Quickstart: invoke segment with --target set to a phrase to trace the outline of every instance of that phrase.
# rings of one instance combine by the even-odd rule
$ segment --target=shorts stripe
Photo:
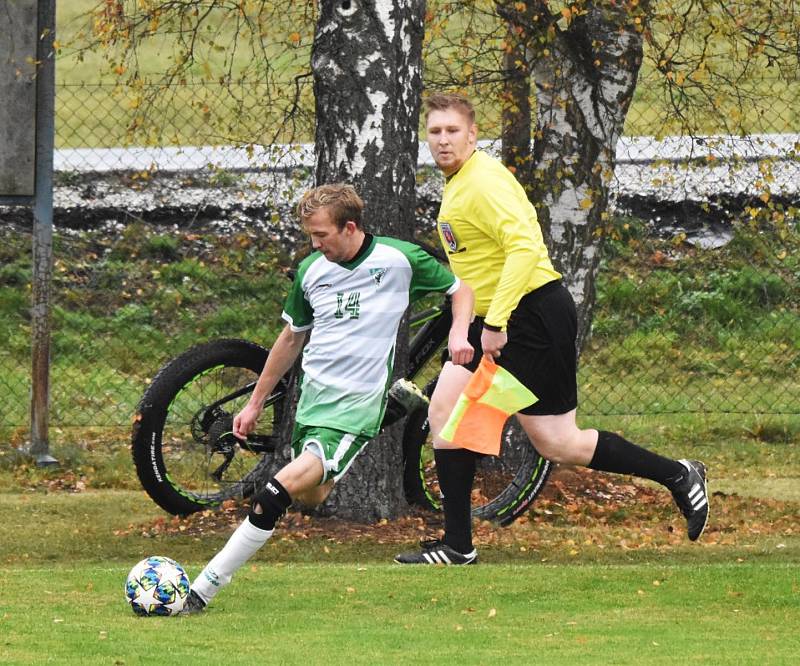
[[[334,469],[338,467],[343,457],[348,450],[350,446],[355,439],[355,435],[349,433],[344,435],[340,441],[338,446],[334,454],[332,461]]]

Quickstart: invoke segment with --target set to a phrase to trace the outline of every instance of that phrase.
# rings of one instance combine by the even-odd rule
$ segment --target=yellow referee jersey
[[[477,149],[445,185],[437,224],[442,246],[447,251],[452,271],[475,291],[475,314],[485,317],[485,323],[505,329],[511,313],[524,295],[545,284],[561,277],[550,261],[535,211],[520,184],[502,163]]]

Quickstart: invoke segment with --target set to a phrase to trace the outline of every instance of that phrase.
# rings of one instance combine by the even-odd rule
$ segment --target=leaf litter
[[[654,483],[634,481],[629,477],[593,472],[584,468],[558,467],[530,510],[506,529],[485,521],[475,521],[473,528],[475,546],[513,547],[520,552],[561,550],[573,558],[585,549],[616,549],[626,551],[645,549],[667,550],[687,544],[684,521],[668,492]],[[408,513],[394,519],[383,519],[367,524],[291,511],[279,522],[277,535],[282,541],[299,543],[309,540],[319,540],[334,544],[357,542],[384,544],[405,544],[443,534],[442,514],[411,507]],[[710,522],[699,544],[705,546],[720,545],[725,546],[744,545],[768,536],[785,537],[800,535],[800,504],[768,498],[746,497],[714,491],[710,484],[712,512]],[[181,517],[162,517],[115,532],[117,536],[136,534],[149,537],[184,535],[197,537],[230,534],[248,513],[248,503],[229,500],[219,508]]]

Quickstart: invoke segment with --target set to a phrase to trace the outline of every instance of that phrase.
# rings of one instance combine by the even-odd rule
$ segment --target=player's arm
[[[295,362],[303,348],[307,335],[307,331],[293,331],[291,326],[287,324],[278,337],[268,356],[267,360],[248,403],[235,417],[233,423],[233,434],[240,439],[245,439],[247,435],[253,431],[263,408],[264,402],[284,375],[288,372]]]
[[[425,293],[436,292],[443,292],[451,297],[452,321],[448,342],[448,350],[453,363],[464,364],[472,360],[474,350],[467,340],[468,330],[474,309],[474,293],[469,286],[457,278],[428,253],[418,246],[403,242],[398,242],[400,247],[406,254],[412,267],[412,280],[410,288],[410,298],[412,302]]]
[[[452,318],[453,320],[449,334],[448,345],[451,360],[454,364],[461,365],[469,363],[472,359],[474,354],[474,349],[468,341],[468,331],[474,309],[474,292],[465,282],[459,281],[458,288],[451,296]]]

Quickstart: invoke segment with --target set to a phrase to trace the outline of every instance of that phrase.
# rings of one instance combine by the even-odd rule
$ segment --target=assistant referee
[[[577,400],[576,353],[577,317],[574,301],[551,262],[533,206],[511,172],[498,161],[476,148],[477,132],[474,110],[468,99],[457,95],[433,95],[426,100],[427,139],[432,155],[446,178],[437,228],[453,272],[475,292],[475,316],[469,331],[469,340],[477,352],[469,365],[446,363],[431,399],[429,418],[445,516],[445,533],[443,539],[424,542],[420,550],[399,554],[394,560],[404,564],[471,564],[477,562],[477,552],[472,545],[470,496],[478,455],[437,437],[483,354],[491,356],[531,390],[539,400],[516,416],[538,453],[553,462],[585,466],[595,470],[632,475],[657,481],[668,489],[686,519],[689,540],[697,540],[705,528],[709,514],[705,465],[697,460],[673,460],[644,449],[611,432],[578,428],[576,421]]]

